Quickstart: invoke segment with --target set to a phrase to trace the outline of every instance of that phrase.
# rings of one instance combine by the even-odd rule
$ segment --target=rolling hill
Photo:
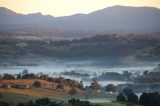
[[[123,34],[130,33],[147,34],[145,33],[152,34],[160,34],[160,9],[152,7],[138,7],[118,6],[111,6],[113,7],[108,7],[104,9],[98,10],[88,14],[77,14],[69,16],[59,17],[55,17],[48,15],[42,15],[41,13],[27,14],[27,15],[16,13],[10,10],[3,7],[0,8],[0,27],[1,32],[5,32],[4,31],[8,32],[8,28],[11,31],[17,32],[22,30],[23,28],[23,32],[34,33],[42,35],[47,35],[56,36],[54,35],[63,36],[61,35],[70,36],[85,36],[84,34],[86,34],[86,36],[91,35],[99,33],[110,33]],[[87,34],[90,33],[92,34]]]

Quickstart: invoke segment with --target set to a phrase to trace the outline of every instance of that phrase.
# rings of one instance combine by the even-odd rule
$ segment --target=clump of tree
[[[160,82],[160,78],[159,75],[160,77],[160,72],[158,71],[152,71],[150,72],[147,70],[142,73],[144,74],[139,76],[135,78],[134,77],[134,81],[140,83],[147,83]]]
[[[32,86],[36,88],[40,88],[41,87],[41,83],[39,81],[35,81]]]
[[[138,103],[138,96],[137,95],[133,93],[129,93],[127,96],[127,101],[131,103]]]
[[[94,79],[93,79],[91,84],[91,88],[94,90],[98,90],[102,88],[101,87],[99,83]]]
[[[123,93],[119,93],[119,95],[117,97],[117,101],[124,102],[133,103],[137,104],[138,102],[138,96],[132,91],[133,90],[129,88],[125,88],[124,90],[123,88]]]
[[[47,76],[49,75],[41,75],[39,78],[39,79],[44,80],[46,80],[47,81],[49,77]]]
[[[17,79],[22,79],[22,78],[20,74],[18,74]]]
[[[30,72],[26,69],[22,71],[22,75],[30,74],[28,73]]]
[[[105,87],[105,91],[110,92],[116,92],[116,86],[113,84],[109,84]]]
[[[133,76],[131,72],[125,71],[123,71],[123,73],[114,72],[110,72],[102,73],[100,76],[96,77],[95,78],[95,79],[100,80],[116,80],[120,81],[118,80],[125,81],[131,81]]]
[[[139,102],[141,105],[148,106],[160,106],[160,94],[157,92],[152,93],[148,93],[144,92],[140,97]]]
[[[69,104],[61,102],[50,101],[49,98],[40,98],[42,99],[37,99],[35,102],[31,101],[24,103],[18,103],[17,106],[69,106],[67,105],[71,106],[69,105],[74,106],[101,106],[103,105],[96,104],[92,104],[88,101],[81,101],[78,99],[73,99],[75,98],[68,100],[68,102]],[[12,105],[0,105],[1,106],[10,106]],[[1,101],[0,103],[1,104]]]
[[[38,79],[38,76],[32,73],[30,74],[25,74],[23,77],[22,75],[22,79]]]
[[[125,106],[132,106],[132,104],[139,104],[145,106],[160,106],[160,94],[158,92],[148,93],[144,92],[144,94],[143,92],[139,99],[138,101],[138,96],[132,92],[128,92],[130,93],[127,93],[127,95],[122,93],[119,93],[118,97],[117,95],[117,101],[120,102],[125,102],[128,104]]]
[[[32,101],[30,101],[26,103],[18,103],[17,106],[64,106],[64,104],[55,102],[53,100],[53,102],[48,99],[50,98],[41,98],[43,99],[39,99],[34,102]]]
[[[64,75],[70,76],[83,77],[89,77],[89,74],[85,74],[77,72],[72,70],[73,71],[68,71],[60,73]]]
[[[12,75],[10,74],[4,74],[4,76],[0,79],[7,80],[14,80],[16,78]]]

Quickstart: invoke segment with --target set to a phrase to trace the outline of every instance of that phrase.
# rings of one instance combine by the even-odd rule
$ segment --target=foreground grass
[[[103,106],[126,106],[126,104],[122,103],[118,103],[113,102],[109,103],[105,103],[101,104]]]
[[[90,94],[88,98],[90,99],[85,99],[86,97],[86,95],[76,95],[72,96],[68,94],[64,93],[59,93],[55,95],[56,94],[50,95],[46,95],[48,96],[43,95],[30,95],[30,93],[28,93],[29,91],[26,90],[22,91],[27,93],[22,93],[12,92],[15,91],[13,87],[12,89],[0,89],[0,101],[3,101],[8,103],[13,105],[11,106],[17,106],[15,105],[21,102],[23,103],[26,102],[31,101],[29,100],[35,101],[37,99],[43,98],[47,97],[48,98],[52,101],[57,101],[67,103],[68,100],[72,98],[76,98],[82,100],[86,100],[94,103],[95,100],[99,100],[104,99],[102,102],[104,103],[106,99],[106,102],[115,100],[116,95],[112,94],[106,94],[94,93]],[[30,92],[33,92],[33,94],[35,93],[32,91],[34,91],[47,92],[44,90],[47,90],[48,93],[48,89],[45,89],[40,88],[38,89],[32,89]],[[106,103],[104,106],[106,105],[107,106]],[[98,104],[100,103],[99,101]]]

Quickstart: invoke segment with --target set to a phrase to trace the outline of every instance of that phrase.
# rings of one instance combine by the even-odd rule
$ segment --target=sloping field
[[[78,89],[77,90],[77,94],[75,95],[71,95],[70,96],[69,91],[71,88],[67,85],[64,86],[64,90],[65,91],[56,89],[56,84],[54,83],[43,80],[38,80],[39,81],[42,85],[42,87],[40,88],[36,88],[32,87],[33,83],[37,80],[33,79],[27,80],[22,79],[18,80],[1,80],[0,83],[8,84],[12,85],[16,84],[21,85],[27,85],[31,87],[28,89],[20,89],[12,87],[10,88],[4,88],[0,87],[0,94],[7,95],[16,95],[19,102],[19,100],[25,101],[32,100],[31,98],[33,98],[33,100],[39,98],[42,98],[47,97],[54,101],[63,101],[67,102],[69,99],[73,98],[77,98],[81,100],[85,100],[86,98],[90,98],[86,100],[88,100],[91,102],[95,103],[96,101],[94,100],[100,100],[105,103],[109,101],[115,101],[116,99],[117,94],[113,94],[107,93],[109,94],[99,92],[91,91],[85,91]],[[9,97],[12,102],[14,98],[10,98],[11,97],[9,96],[5,97],[4,96],[4,101],[7,97],[7,100]],[[101,100],[102,98],[104,100]],[[99,103],[99,102],[100,101],[96,102]],[[21,97],[22,95],[22,98]]]
[[[70,89],[72,89],[68,86],[64,86],[64,88],[65,92],[56,89],[56,84],[54,83],[43,80],[27,79],[22,79],[18,80],[1,80],[0,83],[9,84],[11,84],[26,85],[30,86],[32,88],[27,89],[23,89],[11,88],[13,87],[6,89],[8,88],[0,88],[0,92],[5,92],[14,93],[23,94],[37,96],[54,96],[62,94],[66,94],[66,93],[68,94]],[[32,86],[35,81],[39,81],[41,83],[42,87],[40,88],[36,88],[32,87]],[[86,92],[78,89],[77,88],[78,93],[76,94],[81,95],[82,95]]]

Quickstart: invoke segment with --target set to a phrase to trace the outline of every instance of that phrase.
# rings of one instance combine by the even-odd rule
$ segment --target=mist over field
[[[159,106],[160,89],[160,77],[159,79],[160,71],[160,9],[153,7],[134,7],[117,5],[115,6],[109,7],[86,14],[78,14],[67,16],[56,17],[49,15],[42,15],[41,13],[21,14],[13,11],[4,7],[0,7],[0,106],[9,106],[11,102],[16,106],[45,106],[66,106],[132,106],[130,105],[139,106]],[[154,97],[155,99],[146,100],[146,96]],[[18,101],[14,101],[12,97],[14,94]],[[155,105],[149,104],[150,103],[155,103]],[[150,101],[147,105],[146,101]]]

